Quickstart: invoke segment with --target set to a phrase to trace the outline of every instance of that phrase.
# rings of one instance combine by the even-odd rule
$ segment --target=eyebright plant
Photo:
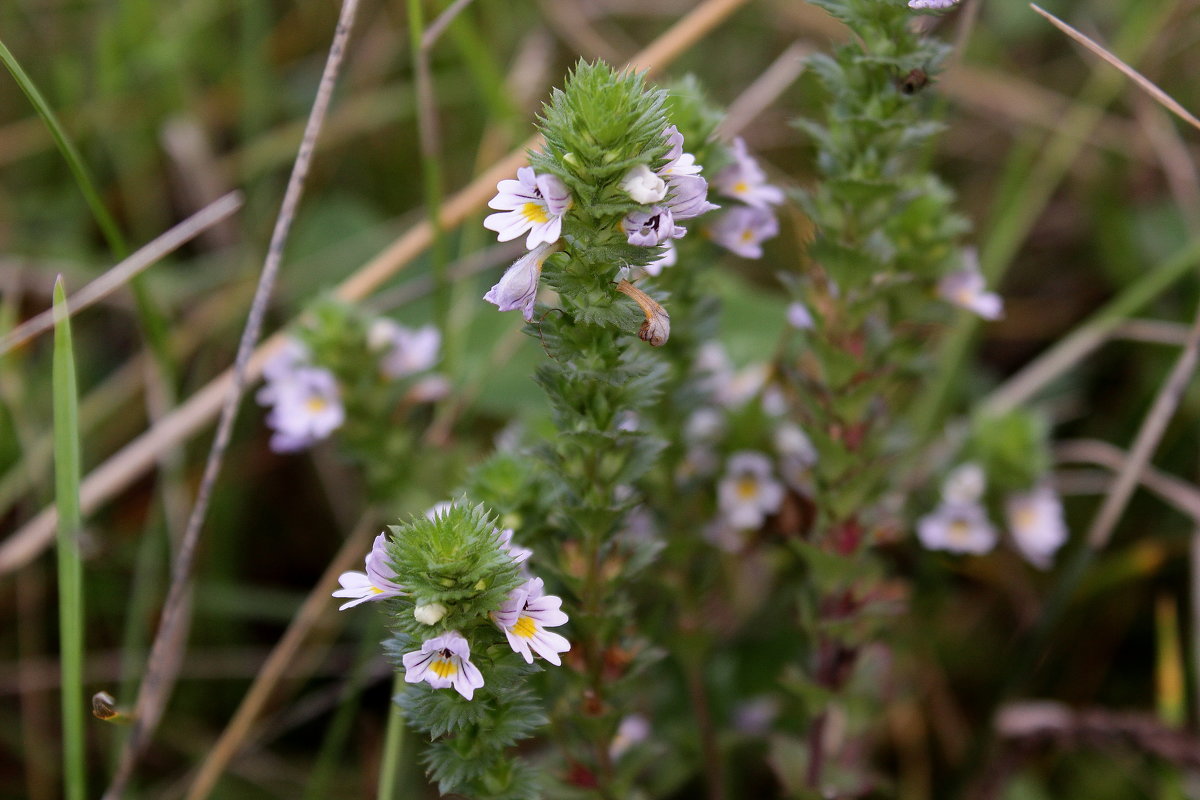
[[[560,598],[545,593],[543,581],[524,572],[531,552],[513,543],[513,531],[498,528],[498,520],[483,509],[460,501],[437,506],[424,516],[389,528],[390,534],[379,534],[366,558],[366,572],[344,572],[334,597],[352,598],[342,609],[373,601],[384,606],[393,635],[385,644],[408,686],[395,700],[403,707],[407,725],[429,735],[432,743],[423,756],[430,775],[442,792],[482,798],[536,798],[536,772],[507,752],[512,744],[528,736],[546,720],[526,682],[542,661],[558,666],[572,643],[552,629],[569,623]]]

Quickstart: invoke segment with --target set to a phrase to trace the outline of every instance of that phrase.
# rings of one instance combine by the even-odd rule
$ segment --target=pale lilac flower
[[[622,719],[609,747],[609,756],[614,762],[634,746],[643,742],[649,738],[651,729],[649,721],[643,716],[639,714],[633,714]]]
[[[995,293],[986,291],[986,281],[980,270],[977,256],[972,249],[965,252],[966,263],[963,268],[943,276],[938,285],[938,293],[941,298],[955,305],[970,311],[987,320],[995,320],[1003,316],[1003,300]]]
[[[644,204],[657,203],[663,200],[667,194],[667,184],[661,177],[644,164],[640,164],[630,169],[622,180],[620,186],[636,202]]]
[[[787,308],[786,314],[788,323],[793,327],[799,330],[810,330],[814,328],[815,323],[811,313],[807,307],[802,303],[797,301],[790,304]]]
[[[953,505],[967,505],[977,503],[981,500],[986,488],[986,476],[982,467],[974,462],[967,462],[953,469],[946,477],[942,485],[942,498],[945,503]]]
[[[443,375],[436,374],[423,377],[414,383],[405,395],[406,400],[416,403],[430,403],[435,402],[445,397],[450,393],[451,385],[450,380]]]
[[[746,206],[735,206],[720,217],[709,229],[709,234],[714,241],[737,255],[747,258],[756,259],[761,258],[763,253],[761,243],[779,234],[779,223],[770,211]]]
[[[327,437],[344,423],[345,415],[337,382],[332,373],[325,369],[312,366],[301,366],[291,361],[288,371],[281,368],[272,369],[273,378],[255,396],[260,404],[273,406],[267,417],[267,423],[274,431],[269,446],[276,452],[291,452],[305,448]]]
[[[522,564],[532,556],[533,551],[515,544],[512,540],[515,532],[511,529],[499,530],[500,542],[500,549],[508,553],[514,562],[518,564]]]
[[[714,184],[721,193],[729,197],[739,200],[749,206],[765,210],[784,202],[784,194],[782,190],[768,183],[764,172],[756,160],[748,152],[744,141],[739,137],[733,140],[734,163],[720,171],[714,179]]]
[[[749,364],[742,369],[730,374],[724,382],[718,386],[716,393],[716,401],[726,408],[735,409],[744,405],[761,391],[765,385],[770,373],[770,367],[765,363]]]
[[[740,529],[757,529],[767,516],[778,511],[784,498],[784,487],[774,477],[770,459],[764,454],[751,451],[740,451],[731,455],[728,461],[725,475],[718,485],[718,504],[726,519],[734,526]]]
[[[996,545],[997,535],[982,506],[977,503],[955,505],[944,503],[932,513],[918,520],[918,537],[925,548],[960,553],[984,554]]]
[[[761,406],[764,413],[772,417],[780,417],[786,414],[788,410],[788,404],[786,394],[780,386],[772,384],[765,387],[762,392],[761,399]]]
[[[665,268],[673,266],[677,263],[677,253],[673,241],[667,240],[663,245],[663,253],[656,259],[643,267],[643,270],[649,275],[653,277],[658,277]]]
[[[1010,495],[1005,502],[1006,517],[1010,532],[1019,551],[1032,564],[1042,569],[1048,568],[1052,565],[1055,553],[1067,540],[1068,534],[1060,498],[1050,485],[1040,485],[1029,491]]]
[[[386,318],[380,318],[373,323],[368,333],[368,342],[372,350],[383,351],[380,368],[384,375],[393,379],[403,378],[429,369],[438,361],[441,335],[435,326],[429,325],[416,329],[411,329]]]
[[[499,610],[490,613],[492,620],[505,634],[513,650],[523,656],[527,663],[532,663],[534,652],[559,667],[562,663],[558,654],[569,651],[571,645],[566,638],[547,629],[565,624],[569,619],[561,609],[561,598],[545,595],[543,581],[539,578],[532,578],[511,592]]]
[[[619,416],[617,424],[617,430],[628,432],[636,432],[640,427],[640,416],[636,411],[630,410],[624,410]]]
[[[664,244],[675,238],[680,238],[686,234],[686,229],[674,224],[674,215],[668,207],[656,204],[647,211],[632,211],[621,221],[622,229],[626,234],[628,243],[635,246],[650,247]]]
[[[523,256],[508,268],[498,283],[493,286],[485,295],[483,299],[496,305],[500,311],[521,310],[525,321],[532,320],[540,276],[544,262],[558,248],[552,244],[542,244]]]
[[[262,375],[268,385],[260,392],[260,396],[270,388],[270,384],[286,379],[297,369],[308,364],[312,360],[307,347],[297,339],[288,338],[277,353],[270,358],[263,367]],[[265,401],[260,399],[260,402],[274,402],[273,400]]]
[[[724,416],[718,409],[708,407],[698,409],[691,414],[685,423],[683,433],[686,441],[692,444],[716,440],[722,433],[725,425]]]
[[[741,733],[753,736],[769,734],[771,726],[780,714],[782,704],[779,698],[771,695],[761,695],[736,705],[734,712],[733,727]]]
[[[960,0],[909,0],[908,4],[911,9],[918,10],[946,10],[954,7]]]
[[[428,682],[432,688],[439,689],[452,687],[467,700],[472,700],[474,690],[484,686],[484,680],[480,671],[470,660],[470,644],[458,631],[451,631],[440,636],[424,641],[420,650],[405,654],[402,659],[406,671],[405,682],[410,683]]]
[[[340,589],[333,592],[331,596],[342,598],[354,598],[339,607],[339,611],[370,601],[380,600],[405,594],[401,586],[395,582],[395,574],[388,564],[388,557],[386,549],[387,541],[385,534],[381,533],[375,539],[372,547],[365,559],[365,573],[357,571],[346,571],[339,576]]]
[[[424,515],[428,520],[435,522],[453,507],[453,501],[440,501],[428,509]]]
[[[532,167],[525,166],[517,170],[517,180],[505,179],[497,184],[498,194],[489,202],[488,206],[501,211],[484,218],[484,227],[497,232],[500,242],[512,240],[529,231],[525,246],[531,250],[539,244],[551,244],[557,241],[561,232],[562,216],[573,206],[570,193],[560,179],[552,175],[536,175]]]
[[[683,152],[683,137],[673,125],[665,129],[663,134],[670,145],[666,163],[657,172],[658,181],[665,181],[666,193],[660,197],[655,183],[653,192],[647,191],[643,196],[657,198],[640,202],[657,203],[648,211],[632,211],[622,223],[628,242],[638,246],[656,246],[686,235],[686,229],[676,224],[677,220],[693,218],[719,207],[707,201],[707,182],[698,174],[702,171],[692,154]],[[639,172],[643,181],[648,179]]]
[[[805,469],[810,468],[818,462],[818,453],[807,434],[799,426],[786,422],[775,428],[774,439],[775,448],[785,460],[793,460]]]

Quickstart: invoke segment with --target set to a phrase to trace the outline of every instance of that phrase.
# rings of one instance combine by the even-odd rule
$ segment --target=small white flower
[[[811,440],[805,432],[795,424],[786,422],[775,428],[774,439],[775,448],[785,460],[793,460],[804,469],[810,468],[818,462],[818,454]]]
[[[689,417],[684,426],[684,437],[687,442],[692,444],[712,441],[719,437],[723,431],[725,425],[724,416],[718,409],[706,407],[695,410]]]
[[[1006,517],[1009,530],[1018,549],[1030,563],[1042,569],[1048,568],[1052,565],[1055,553],[1067,541],[1068,534],[1060,498],[1053,488],[1048,485],[1040,485],[1029,491],[1010,495],[1005,502]]]
[[[617,760],[634,746],[641,743],[649,738],[651,729],[649,721],[643,716],[639,714],[633,714],[622,719],[609,747],[609,755],[612,760]]]
[[[803,303],[797,301],[789,304],[786,312],[788,323],[793,327],[799,330],[809,330],[813,329],[815,324],[811,313]]]
[[[453,501],[440,501],[428,509],[424,515],[428,520],[436,522],[438,518],[442,516],[453,507]]]
[[[945,10],[954,7],[960,0],[909,0],[908,4],[911,9],[918,10]]]
[[[997,535],[982,506],[976,503],[961,505],[942,504],[932,513],[921,518],[918,522],[918,537],[925,548],[961,553],[983,554],[988,552],[995,546]]]
[[[986,476],[982,467],[974,462],[967,462],[953,469],[945,478],[942,485],[942,498],[945,503],[953,505],[967,505],[977,503],[982,500],[986,487]]]
[[[499,281],[483,296],[485,301],[495,304],[500,311],[521,310],[525,321],[532,320],[540,276],[544,262],[558,247],[544,243],[520,258],[509,267]]]
[[[744,405],[753,397],[761,391],[769,376],[770,368],[766,363],[750,364],[729,376],[728,380],[718,387],[716,397],[717,401],[726,408],[735,409]]]
[[[772,384],[765,387],[762,392],[761,399],[761,406],[764,413],[772,417],[780,417],[786,414],[788,410],[788,404],[786,394],[780,386]]]
[[[631,168],[622,179],[620,186],[636,203],[649,204],[658,203],[666,197],[667,191],[667,184],[660,176],[643,164]]]
[[[718,504],[728,522],[739,529],[753,529],[760,527],[767,516],[778,511],[784,498],[784,487],[774,478],[770,459],[764,454],[751,451],[740,451],[731,455],[728,462],[725,475],[718,485]]]
[[[419,622],[426,625],[433,625],[437,623],[446,616],[448,610],[442,603],[432,603],[414,607],[414,618]]]
[[[380,368],[384,375],[394,380],[430,369],[438,361],[441,335],[435,326],[430,325],[417,329],[410,329],[384,317],[373,322],[368,335],[368,343],[373,350],[384,351],[381,359]]]
[[[365,602],[403,595],[404,591],[395,581],[393,570],[389,567],[386,549],[387,540],[385,534],[381,533],[375,538],[372,548],[365,559],[366,572],[350,571],[342,573],[339,577],[339,583],[342,588],[333,592],[332,597],[353,598],[339,607],[339,611],[347,609]]]
[[[529,231],[525,246],[532,251],[538,244],[551,244],[557,241],[561,232],[562,217],[572,206],[571,196],[562,181],[553,175],[536,175],[532,167],[518,168],[517,180],[505,179],[497,184],[498,193],[487,205],[502,212],[487,216],[484,221],[484,227],[497,232],[500,242],[512,240]]]
[[[565,637],[545,629],[562,625],[568,621],[567,615],[561,611],[561,598],[545,595],[543,581],[539,578],[533,578],[511,592],[499,610],[490,613],[492,620],[505,634],[513,650],[523,656],[527,663],[532,663],[534,652],[556,666],[562,665],[558,654],[569,651],[570,643]]]
[[[987,320],[995,320],[1003,316],[1003,300],[995,293],[986,291],[986,281],[980,270],[977,256],[974,250],[968,250],[964,252],[965,266],[961,269],[946,275],[938,282],[938,293],[941,298],[952,304],[970,311]]]
[[[424,641],[420,650],[405,654],[402,659],[406,671],[405,682],[412,683],[427,682],[435,689],[452,687],[467,700],[472,700],[474,690],[484,686],[484,680],[480,671],[470,660],[470,644],[458,631],[450,631],[443,635]]]
[[[256,399],[260,404],[274,406],[267,416],[267,422],[274,432],[270,441],[271,448],[277,452],[291,452],[305,448],[326,437],[343,424],[345,415],[337,382],[332,373],[322,368],[304,365],[295,360],[298,350],[281,353],[287,364],[270,364],[268,383],[258,392]]]

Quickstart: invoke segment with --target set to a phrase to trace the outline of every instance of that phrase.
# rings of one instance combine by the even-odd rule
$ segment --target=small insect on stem
[[[103,721],[121,724],[128,724],[134,719],[117,708],[115,698],[110,694],[104,691],[100,691],[93,695],[92,702],[92,712],[94,717]]]
[[[924,88],[929,82],[929,77],[925,70],[918,68],[914,68],[897,81],[897,86],[902,93],[906,95],[912,95]]]

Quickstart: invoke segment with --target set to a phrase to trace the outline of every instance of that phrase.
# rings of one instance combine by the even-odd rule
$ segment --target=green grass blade
[[[83,684],[83,610],[82,569],[78,541],[81,519],[79,495],[80,475],[80,451],[75,367],[70,323],[61,276],[54,287],[54,306],[56,317],[53,363],[53,400],[56,498],[58,517],[57,559],[60,627],[61,687],[63,727],[63,761],[65,796],[70,800],[84,800],[86,796],[85,733],[85,702]]]
[[[109,247],[117,259],[122,259],[128,255],[128,248],[118,226],[103,204],[82,158],[69,138],[49,105],[7,47],[0,40],[0,58],[47,127],[54,141],[67,163]]]
[[[377,793],[378,800],[396,800],[400,771],[403,765],[404,723],[403,712],[393,700],[390,705]],[[402,675],[398,670],[393,680],[392,697],[398,695],[404,688]]]

